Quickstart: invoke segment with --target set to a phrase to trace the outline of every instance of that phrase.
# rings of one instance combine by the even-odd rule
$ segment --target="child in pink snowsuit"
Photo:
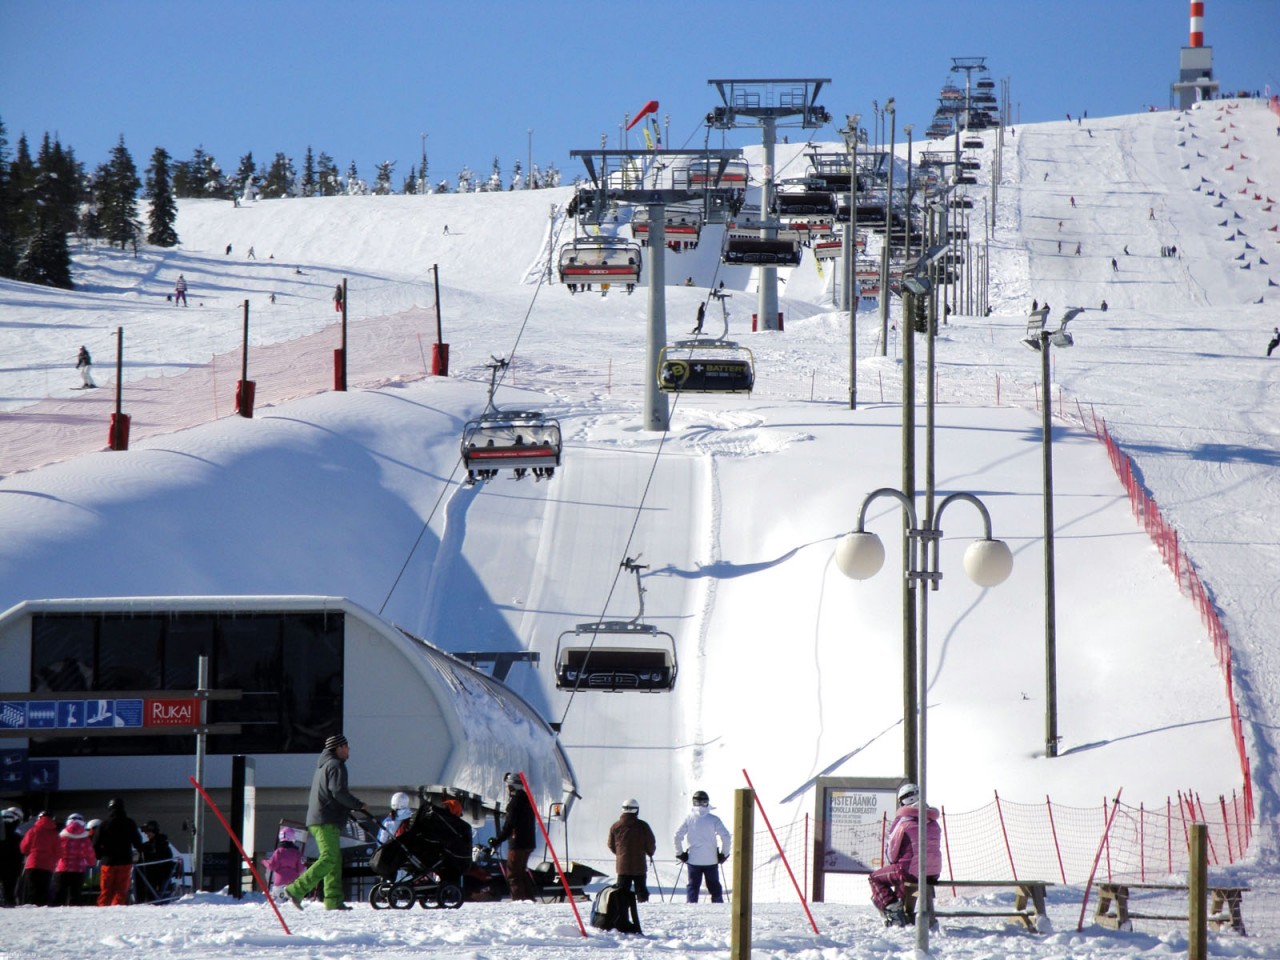
[[[270,885],[270,894],[278,900],[285,898],[284,887],[296,880],[305,870],[305,859],[294,828],[285,826],[279,831],[277,847],[270,856],[262,861],[263,866],[271,872]]]

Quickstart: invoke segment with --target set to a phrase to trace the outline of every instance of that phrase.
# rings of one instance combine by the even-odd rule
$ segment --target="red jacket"
[[[47,814],[38,818],[22,837],[20,850],[26,856],[25,867],[29,870],[43,870],[51,872],[55,871],[61,851],[58,828],[54,819]]]
[[[93,847],[92,838],[84,825],[75,821],[69,821],[60,834],[61,854],[55,870],[60,873],[84,873],[96,864],[97,860]]]

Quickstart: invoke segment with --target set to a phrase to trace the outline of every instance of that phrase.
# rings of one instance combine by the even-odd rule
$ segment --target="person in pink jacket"
[[[78,904],[86,873],[97,863],[91,836],[80,813],[72,813],[68,818],[60,834],[61,854],[57,862],[54,880],[53,905],[74,906]]]
[[[24,904],[49,906],[53,875],[61,852],[58,828],[54,819],[49,813],[42,811],[34,823],[23,836],[19,850],[25,855],[25,881]]]
[[[869,875],[873,903],[882,913],[886,926],[905,926],[909,921],[903,902],[905,882],[916,882],[919,863],[919,791],[914,783],[905,783],[899,789],[897,795],[899,806],[889,833],[884,866]],[[940,872],[941,858],[941,832],[938,820],[938,811],[931,807],[927,809],[925,837],[926,874],[931,883],[936,882]]]
[[[296,880],[303,873],[306,863],[296,829],[289,826],[282,826],[278,834],[278,844],[270,856],[261,860],[262,865],[271,872],[270,893],[276,899],[283,902],[286,898],[283,892],[284,887]]]

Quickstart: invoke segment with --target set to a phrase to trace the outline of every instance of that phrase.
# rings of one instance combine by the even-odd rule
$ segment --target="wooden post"
[[[746,787],[735,790],[734,801],[734,828],[732,846],[733,876],[731,906],[731,939],[730,960],[751,960],[751,927],[753,848],[754,791]]]
[[[1188,960],[1207,960],[1207,846],[1208,842],[1207,825],[1201,821],[1191,824],[1188,878],[1189,895],[1188,916],[1189,925],[1188,938]]]

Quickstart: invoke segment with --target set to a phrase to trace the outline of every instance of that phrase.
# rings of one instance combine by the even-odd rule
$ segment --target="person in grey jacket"
[[[296,908],[302,909],[302,899],[323,882],[325,910],[350,910],[350,906],[343,902],[340,830],[352,812],[362,812],[366,818],[371,817],[367,804],[349,792],[346,762],[351,749],[343,734],[328,737],[318,761],[310,792],[306,822],[307,828],[316,841],[318,857],[305,872],[285,888],[284,893]]]

